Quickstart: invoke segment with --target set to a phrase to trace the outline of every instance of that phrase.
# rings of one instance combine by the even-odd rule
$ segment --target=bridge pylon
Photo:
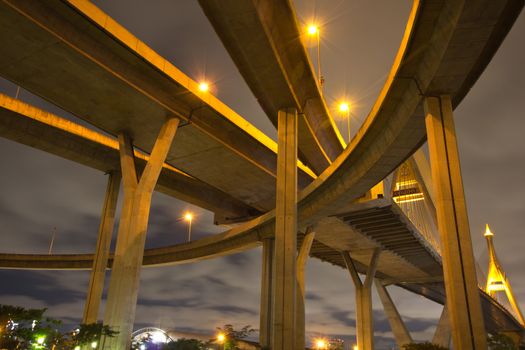
[[[521,311],[512,291],[510,283],[498,260],[493,243],[494,234],[490,229],[488,224],[486,224],[486,229],[484,235],[487,241],[489,257],[489,262],[487,279],[486,283],[485,292],[495,299],[497,294],[498,293],[503,292],[506,294],[507,298],[511,305],[514,315],[523,326],[525,326],[525,321]]]

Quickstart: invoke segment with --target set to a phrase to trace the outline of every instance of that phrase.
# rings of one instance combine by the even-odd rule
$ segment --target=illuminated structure
[[[37,109],[15,98],[0,95],[0,135],[110,174],[95,254],[0,254],[0,267],[28,269],[93,269],[85,315],[97,319],[107,267],[112,269],[103,322],[120,333],[103,344],[105,350],[129,350],[142,267],[189,263],[244,251],[262,245],[260,344],[275,350],[301,349],[304,338],[304,266],[309,255],[349,270],[358,291],[356,301],[359,350],[373,349],[372,279],[381,279],[382,286],[396,285],[446,305],[443,321],[449,320],[455,349],[486,349],[486,332],[510,331],[521,334],[523,326],[495,300],[478,289],[454,125],[454,111],[486,67],[523,7],[523,0],[492,1],[488,11],[485,1],[444,1],[439,6],[415,0],[396,59],[372,110],[346,150],[341,136],[334,124],[321,90],[322,74],[316,76],[302,40],[293,8],[288,1],[271,2],[199,0],[202,9],[270,121],[278,128],[278,144],[253,126],[210,93],[208,87],[191,79],[89,1],[41,1],[5,0],[0,3],[0,40],[7,55],[0,55],[0,75],[104,131],[105,135]],[[215,213],[215,224],[238,224],[221,234],[167,247],[144,249],[152,195],[155,189]],[[423,226],[414,221],[425,204],[440,233],[440,252],[429,243]],[[421,181],[414,167],[397,170],[410,157],[427,141],[431,161],[426,172],[418,165]],[[115,253],[109,251],[115,217],[114,206],[120,181],[124,191]],[[383,293],[388,315],[401,345],[408,338],[391,300]],[[231,26],[233,18],[248,19]],[[357,274],[366,274],[364,283]]]
[[[489,263],[488,272],[485,290],[487,294],[496,299],[496,294],[499,292],[504,292],[510,303],[515,316],[516,316],[523,326],[525,325],[525,321],[518,304],[515,298],[509,281],[498,260],[495,250],[493,241],[494,235],[491,231],[487,223],[484,235],[487,241],[489,257]]]

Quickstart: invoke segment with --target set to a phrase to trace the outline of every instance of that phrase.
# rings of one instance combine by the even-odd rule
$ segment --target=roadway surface
[[[426,136],[421,104],[423,97],[427,95],[448,94],[452,96],[454,106],[457,106],[483,71],[519,14],[524,1],[471,1],[466,5],[458,1],[434,1],[414,4],[401,46],[388,79],[367,119],[348,147],[326,170],[300,192],[298,206],[298,219],[301,232],[309,225],[316,225],[317,245],[333,253],[348,248],[342,243],[333,243],[334,231],[323,233],[322,226],[328,219],[328,229],[340,225],[338,235],[345,241],[353,228],[339,217],[350,212],[354,201],[389,174],[425,142]],[[223,233],[186,244],[146,251],[144,263],[154,265],[193,261],[242,251],[258,245],[261,239],[272,236],[275,223],[273,210]],[[386,249],[380,259],[397,259],[400,264],[411,265],[408,273],[398,276],[388,270],[385,263],[379,260],[379,276],[395,278],[403,286],[437,301],[439,294],[439,282],[431,281],[407,285],[401,282],[425,273],[423,267],[412,264],[395,246]],[[47,267],[78,268],[90,266],[91,256],[46,256],[20,257],[19,264],[28,267]],[[10,75],[10,79],[32,92],[55,94],[39,88],[40,84],[45,85],[44,72],[40,72],[40,78],[23,74],[25,68],[36,68],[22,60],[11,60],[8,74],[4,64],[0,64],[0,73]],[[120,124],[97,119],[103,116],[76,114],[105,130],[106,125],[115,135]],[[152,132],[143,135],[138,144],[147,152],[156,133]],[[495,310],[495,320],[505,318],[505,309],[498,309],[496,302],[489,302],[490,310]],[[41,54],[40,59],[45,59],[54,46],[62,44],[52,43],[41,50],[51,50]],[[28,25],[34,35],[48,32],[48,28],[34,28]],[[33,2],[15,1],[26,10],[31,9]],[[11,45],[13,50],[23,42]],[[4,256],[4,267],[10,256]],[[350,253],[359,261],[359,254]],[[365,234],[361,234],[363,240],[368,239]],[[53,101],[57,98],[44,96]],[[358,249],[367,248],[365,243]],[[34,61],[30,55],[27,61]]]

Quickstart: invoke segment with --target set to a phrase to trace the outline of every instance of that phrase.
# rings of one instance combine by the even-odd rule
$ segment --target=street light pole
[[[347,130],[348,144],[350,144],[351,138],[350,120],[350,116],[351,116],[349,103],[345,102],[341,102],[339,106],[339,111],[345,115],[347,120]]]
[[[313,36],[315,35],[317,40],[317,79],[320,87],[321,93],[322,95],[322,88],[324,83],[324,79],[321,72],[321,56],[320,49],[321,51],[320,40],[320,30],[318,26],[313,24],[309,26],[308,25],[307,31],[308,35]]]
[[[53,247],[56,234],[56,227],[54,227],[51,239],[49,248],[48,253],[48,255],[51,255]]]
[[[192,241],[191,240],[191,232],[192,224],[192,220],[190,217],[188,227],[188,242]]]
[[[192,225],[193,215],[191,212],[187,212],[184,216],[184,218],[188,223],[188,242],[192,241],[191,240],[191,233]]]
[[[321,94],[324,83],[324,79],[321,72],[321,54],[320,49],[321,51],[320,36],[320,31],[318,27],[316,32],[317,34],[317,55],[318,75],[319,83],[321,90]]]
[[[347,124],[348,140],[348,144],[350,144],[351,139],[350,122],[350,113],[349,108],[346,113],[347,115],[346,114],[347,120]]]

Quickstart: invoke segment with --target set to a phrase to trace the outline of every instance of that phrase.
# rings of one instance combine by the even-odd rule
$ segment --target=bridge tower
[[[521,324],[525,326],[525,321],[512,291],[510,283],[506,276],[496,255],[493,241],[494,235],[491,231],[487,223],[484,235],[487,241],[489,257],[489,263],[487,279],[485,290],[487,294],[494,298],[498,292],[504,292],[508,299],[515,315]]]

